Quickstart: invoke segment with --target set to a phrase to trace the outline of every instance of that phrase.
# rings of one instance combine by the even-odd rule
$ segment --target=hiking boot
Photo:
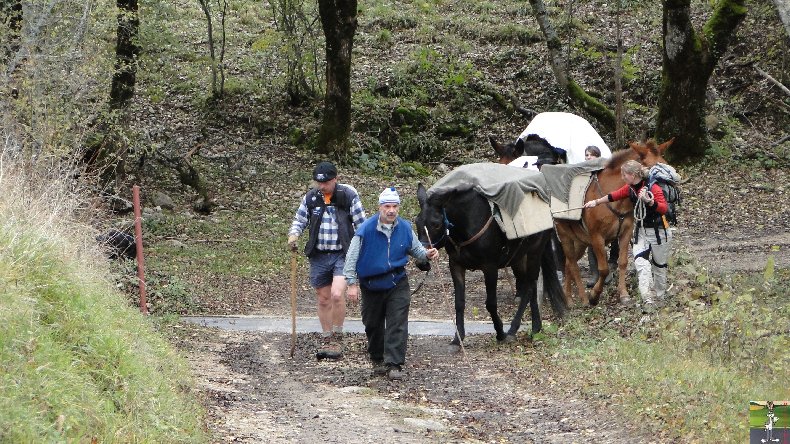
[[[323,338],[322,339],[323,343],[316,354],[316,358],[320,360],[325,359],[341,359],[343,355],[342,350],[342,337],[334,334]]]
[[[376,376],[384,376],[387,374],[388,368],[383,361],[379,360],[372,360],[372,367],[373,375]]]
[[[404,373],[399,365],[391,364],[387,366],[386,374],[389,379],[394,381],[403,379]]]

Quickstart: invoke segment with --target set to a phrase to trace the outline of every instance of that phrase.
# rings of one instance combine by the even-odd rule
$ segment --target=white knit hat
[[[399,195],[394,187],[388,187],[383,190],[379,197],[379,205],[389,203],[400,204],[400,199]]]

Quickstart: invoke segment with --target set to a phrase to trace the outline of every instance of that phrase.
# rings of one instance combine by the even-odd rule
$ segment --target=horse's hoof
[[[516,337],[517,336],[508,334],[502,339],[500,340],[498,337],[498,342],[501,344],[505,344],[512,343],[516,341]]]
[[[628,295],[622,296],[621,294],[620,299],[620,303],[623,305],[627,305],[625,306],[631,305],[632,301],[631,299]]]
[[[461,350],[460,344],[448,344],[447,349],[446,349],[448,354],[455,354],[460,352]]]

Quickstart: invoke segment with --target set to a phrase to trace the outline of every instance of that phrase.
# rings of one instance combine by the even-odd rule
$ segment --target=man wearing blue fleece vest
[[[369,218],[357,229],[348,249],[343,271],[348,285],[347,296],[352,301],[359,299],[359,286],[362,294],[362,319],[368,341],[368,351],[375,375],[385,375],[394,381],[403,378],[402,367],[404,363],[408,336],[408,314],[410,303],[410,290],[405,268],[410,254],[420,263],[427,263],[429,259],[438,258],[438,251],[434,248],[427,249],[422,246],[408,221],[399,217],[400,198],[394,186],[386,189],[379,195],[379,211],[377,215]]]

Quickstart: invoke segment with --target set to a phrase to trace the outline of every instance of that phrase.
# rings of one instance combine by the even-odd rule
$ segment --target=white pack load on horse
[[[571,113],[563,112],[544,112],[536,115],[518,138],[524,140],[529,136],[533,134],[541,137],[554,147],[560,156],[564,155],[568,164],[582,163],[585,159],[585,149],[592,144],[600,149],[602,158],[611,158],[611,150],[590,123],[582,117]]]

